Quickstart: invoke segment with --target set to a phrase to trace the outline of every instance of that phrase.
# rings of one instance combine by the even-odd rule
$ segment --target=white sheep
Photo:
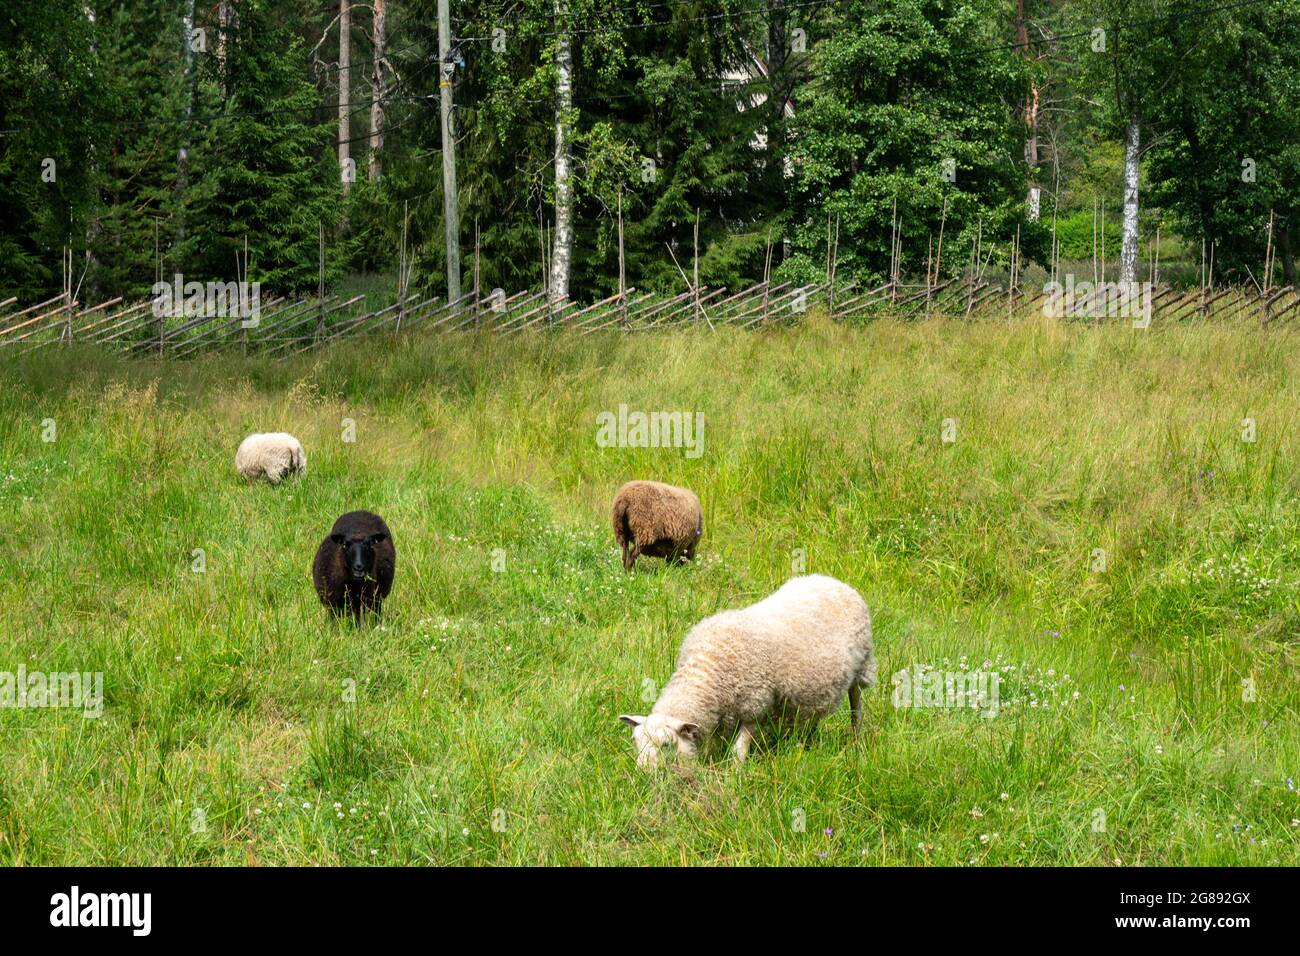
[[[672,746],[689,757],[711,735],[727,736],[736,731],[732,754],[743,763],[760,722],[786,723],[809,733],[819,720],[833,712],[848,692],[854,732],[861,725],[861,689],[876,685],[876,670],[869,609],[861,596],[849,585],[821,574],[793,578],[770,596],[744,609],[722,611],[696,624],[683,640],[675,671],[648,716],[621,715],[620,719],[632,726],[638,767],[655,768],[660,748]]]
[[[242,477],[250,481],[264,477],[274,485],[290,473],[306,474],[306,457],[300,442],[292,435],[285,433],[254,433],[245,438],[238,448],[235,458],[235,468]]]

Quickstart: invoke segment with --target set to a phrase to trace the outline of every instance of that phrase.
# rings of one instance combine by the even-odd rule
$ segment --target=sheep
[[[693,561],[697,544],[703,533],[702,509],[698,497],[688,489],[653,481],[638,480],[626,483],[618,491],[614,499],[612,520],[615,539],[621,548],[624,568],[631,573],[639,555],[662,557],[669,563],[678,563],[684,558]]]
[[[294,436],[286,433],[253,433],[246,437],[240,445],[235,456],[235,469],[242,477],[250,481],[264,477],[274,485],[291,473],[306,474],[306,457],[301,444]]]
[[[696,624],[683,640],[675,671],[648,716],[621,715],[619,719],[632,726],[638,766],[647,769],[657,767],[660,748],[672,747],[689,758],[710,735],[728,736],[738,729],[731,752],[739,763],[745,761],[760,722],[794,726],[809,735],[819,720],[835,710],[847,691],[854,733],[862,726],[861,689],[874,687],[877,675],[869,610],[862,597],[851,586],[825,575],[794,577],[768,597],[745,608],[720,612]]]
[[[376,616],[380,615],[383,601],[390,592],[394,578],[396,554],[390,531],[381,517],[368,511],[353,511],[340,516],[317,550],[312,569],[313,581],[320,600],[338,617],[347,610],[359,624],[364,610],[373,611]]]

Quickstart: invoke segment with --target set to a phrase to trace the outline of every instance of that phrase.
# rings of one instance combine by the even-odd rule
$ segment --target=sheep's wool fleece
[[[800,720],[815,720],[834,712],[853,683],[870,688],[877,680],[869,611],[863,598],[849,585],[824,575],[809,575],[791,579],[770,596],[744,609],[723,611],[700,622],[685,636],[675,671],[652,712],[696,723],[705,734],[738,723],[754,723],[783,709],[797,710]]]
[[[264,477],[272,483],[277,483],[285,476],[292,473],[306,473],[306,457],[300,442],[292,435],[285,433],[254,433],[245,438],[238,448],[235,458],[235,466],[238,473],[248,480]]]
[[[638,480],[626,483],[616,494],[614,509],[614,524],[616,540],[622,543],[623,535],[621,520],[624,516],[634,541],[644,546],[650,545],[659,540],[670,540],[683,546],[698,538],[703,531],[702,510],[698,497],[689,489],[654,481]]]

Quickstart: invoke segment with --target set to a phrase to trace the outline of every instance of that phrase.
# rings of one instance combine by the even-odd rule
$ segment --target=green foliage
[[[572,26],[575,100],[571,113],[575,206],[571,295],[590,302],[618,289],[620,205],[627,284],[646,291],[681,292],[697,266],[706,285],[742,286],[761,279],[770,258],[777,281],[817,281],[825,274],[828,228],[839,224],[838,276],[868,284],[884,278],[893,219],[901,225],[903,273],[918,276],[943,237],[942,272],[965,269],[978,235],[994,266],[1005,266],[1018,233],[1023,261],[1047,262],[1053,212],[1074,256],[1080,252],[1078,212],[1098,201],[1120,222],[1123,125],[1136,116],[1144,149],[1140,233],[1149,238],[1157,222],[1177,249],[1214,244],[1218,277],[1244,281],[1261,269],[1272,215],[1281,277],[1292,277],[1300,204],[1300,11],[1276,2],[1200,12],[1195,0],[1025,0],[1030,49],[1012,45],[1019,6],[994,0],[845,0],[793,8],[736,0],[628,4],[623,0],[572,0],[568,20],[556,21],[553,0],[523,0],[504,21],[496,0],[467,0],[456,5],[454,87],[464,282],[467,287],[478,241],[483,288],[538,289],[553,236],[557,34]],[[223,41],[214,6],[183,0],[125,0],[72,6],[13,0],[0,19],[0,292],[32,302],[59,289],[59,250],[69,244],[85,276],[82,301],[144,294],[156,271],[229,281],[247,236],[253,278],[280,295],[316,287],[318,229],[326,228],[328,284],[346,272],[395,273],[404,228],[415,286],[431,294],[444,292],[444,224],[435,1],[407,0],[388,10],[382,177],[366,178],[373,55],[368,5],[357,5],[352,28],[351,114],[344,123],[360,176],[346,197],[336,162],[339,36],[331,14],[308,0],[249,0],[239,3]],[[1039,97],[1038,166],[1026,166],[1026,101]],[[187,55],[181,25],[190,7],[208,43]],[[1027,222],[1025,200],[1030,182],[1044,188],[1041,221]],[[56,183],[39,179],[46,156],[58,162]],[[1241,179],[1248,159],[1256,180]]]
[[[0,293],[0,300],[14,294],[27,303],[52,295],[61,286],[60,257],[65,244],[84,249],[84,234],[96,187],[96,162],[100,158],[95,117],[106,105],[92,26],[80,4],[11,0],[0,9]]]
[[[1216,12],[1203,23],[1182,22],[1168,34],[1180,62],[1166,97],[1167,134],[1153,149],[1149,166],[1154,198],[1173,212],[1177,223],[1188,235],[1201,236],[1214,245],[1216,275],[1246,283],[1252,275],[1262,282],[1270,215],[1274,216],[1274,246],[1283,245],[1277,261],[1289,274],[1284,281],[1295,282],[1294,256],[1300,253],[1300,68],[1300,10],[1293,5],[1268,6]]]
[[[102,201],[95,205],[90,233],[93,264],[86,281],[94,302],[118,294],[136,298],[146,296],[156,278],[155,241],[162,259],[163,275],[170,279],[173,260],[171,250],[180,221],[178,207],[184,198],[177,180],[177,155],[189,140],[184,124],[156,120],[185,114],[188,84],[180,55],[184,44],[182,12],[175,0],[132,0],[128,2],[100,4],[95,23],[97,48],[106,85],[106,102],[114,105],[112,121],[104,123],[100,133],[104,158],[98,189]],[[159,69],[159,64],[175,65],[173,69]]]
[[[330,145],[332,126],[308,122],[318,97],[312,85],[300,73],[306,45],[267,2],[242,3],[230,37],[224,96],[215,58],[204,58],[201,79],[205,95],[198,98],[199,108],[211,107],[223,120],[205,125],[191,143],[190,177],[181,211],[183,232],[175,253],[197,279],[233,278],[237,251],[242,253],[244,236],[250,237],[250,279],[280,294],[317,287],[319,227],[323,222],[332,241],[342,210],[336,199],[341,193],[340,169]],[[349,250],[331,241],[327,280],[337,278]]]
[[[828,23],[812,59],[818,79],[801,98],[792,147],[798,201],[793,244],[811,262],[825,261],[827,212],[840,219],[840,273],[877,280],[889,270],[891,225],[896,209],[903,240],[903,272],[921,272],[943,221],[948,263],[959,268],[970,252],[981,223],[987,240],[1010,235],[1019,223],[1023,242],[1032,250],[1037,242],[1024,219],[1026,172],[1023,160],[1024,131],[1002,104],[1023,97],[1026,75],[1021,61],[1009,50],[983,52],[1000,36],[990,3],[911,0],[882,9],[867,3],[852,4],[843,16]]]
[[[1093,210],[1081,210],[1058,218],[1056,225],[1056,234],[1062,260],[1092,259],[1094,253],[1100,256],[1102,239],[1101,220],[1094,221]],[[1121,226],[1115,217],[1111,216],[1105,221],[1105,249],[1112,258],[1119,252],[1121,238]]]

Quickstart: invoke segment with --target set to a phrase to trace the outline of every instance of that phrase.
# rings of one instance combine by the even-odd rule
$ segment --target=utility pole
[[[455,69],[450,56],[450,25],[449,0],[438,0],[438,41],[440,65],[440,94],[446,254],[448,299],[449,304],[457,303],[461,296],[460,283],[459,218],[457,184],[455,165],[455,141],[452,119],[452,77]]]

